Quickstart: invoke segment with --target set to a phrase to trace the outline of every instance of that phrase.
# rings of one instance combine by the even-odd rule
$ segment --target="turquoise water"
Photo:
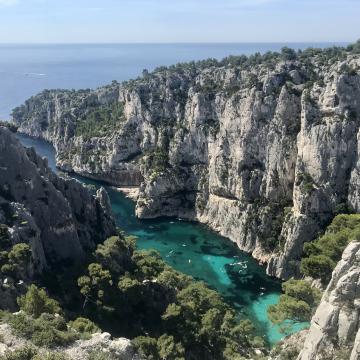
[[[266,312],[268,306],[278,301],[280,290],[280,283],[266,276],[264,268],[260,266],[248,255],[240,251],[236,245],[200,224],[174,219],[138,220],[134,215],[134,204],[120,193],[111,189],[108,189],[114,213],[120,227],[124,229],[129,233],[138,237],[138,247],[144,249],[156,249],[169,264],[178,270],[192,276],[196,279],[205,281],[211,287],[219,291],[224,297],[237,311],[241,318],[250,318],[256,325],[260,334],[265,334],[266,340],[273,345],[285,335],[280,333],[278,328],[269,322]]]
[[[135,206],[133,202],[114,189],[106,186],[118,226],[130,234],[138,237],[138,247],[142,249],[156,249],[168,263],[176,269],[192,276],[196,279],[205,281],[208,285],[221,293],[226,301],[235,308],[240,318],[250,318],[256,326],[258,332],[272,345],[279,341],[285,334],[281,332],[278,326],[274,326],[267,317],[267,309],[269,305],[277,303],[281,290],[281,282],[266,276],[264,268],[248,255],[237,248],[235,244],[198,223],[166,218],[151,220],[140,220],[135,217]],[[18,135],[22,143],[26,146],[34,146],[39,154],[48,158],[49,164],[55,171],[54,148],[46,142]],[[307,326],[306,322],[298,324],[292,324],[291,332],[300,330]],[[77,177],[80,181],[97,186],[101,185],[97,182]]]

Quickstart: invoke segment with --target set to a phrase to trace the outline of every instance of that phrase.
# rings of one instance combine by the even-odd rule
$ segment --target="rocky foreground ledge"
[[[297,53],[285,48],[281,54],[256,55],[251,57],[230,57],[220,62],[212,60],[157,69],[152,74],[145,71],[142,78],[120,84],[116,82],[98,89],[77,91],[49,90],[31,98],[13,111],[13,120],[19,127],[20,132],[50,141],[56,147],[58,167],[71,171],[118,186],[138,186],[140,190],[137,198],[136,215],[142,218],[151,218],[159,216],[176,216],[201,221],[237,243],[239,248],[268,263],[267,274],[286,279],[297,274],[304,243],[316,237],[336,214],[348,208],[356,212],[360,211],[360,161],[358,156],[360,115],[360,66],[359,43],[349,47],[320,50],[312,49]]]
[[[113,339],[109,333],[96,333],[91,336],[91,339],[87,340],[79,340],[69,347],[56,349],[58,351],[49,352],[49,349],[43,348],[36,348],[39,355],[43,357],[43,359],[48,359],[51,353],[55,356],[56,354],[60,354],[70,360],[81,360],[88,359],[90,354],[98,354],[98,357],[103,359],[126,360],[142,360],[140,356],[136,353],[130,340],[123,338]],[[30,342],[13,335],[10,328],[7,324],[0,325],[0,334],[1,338],[0,345],[0,356],[18,349],[23,349],[27,346],[33,346]]]

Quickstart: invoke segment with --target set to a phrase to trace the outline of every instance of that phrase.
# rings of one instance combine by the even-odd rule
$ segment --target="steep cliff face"
[[[112,215],[107,194],[103,189],[98,191],[96,197],[92,196],[77,180],[60,178],[48,168],[46,160],[39,157],[33,149],[25,149],[14,136],[6,129],[0,126],[0,223],[6,225],[11,244],[26,243],[31,246],[32,254],[32,266],[31,273],[36,275],[55,264],[81,261],[84,257],[86,251],[94,249],[97,244],[116,232],[116,228]]]
[[[287,358],[297,358],[297,360],[312,360],[343,359],[358,360],[360,357],[360,306],[360,242],[351,242],[345,250],[340,261],[333,272],[332,278],[312,319],[310,329],[294,335],[284,341],[279,350],[277,355],[270,358],[280,360]],[[292,357],[285,357],[286,354],[292,354]]]
[[[58,167],[120,186],[133,185],[140,187],[136,210],[138,217],[178,216],[201,221],[236,242],[240,248],[268,262],[268,273],[283,279],[297,273],[304,241],[312,240],[339,209],[346,205],[351,207],[356,211],[360,211],[360,164],[358,156],[358,134],[360,122],[360,57],[347,52],[339,59],[316,52],[308,56],[286,61],[278,57],[249,64],[229,59],[220,63],[189,64],[156,71],[137,80],[121,84],[114,83],[109,86],[92,91],[46,91],[30,99],[22,106],[14,110],[13,117],[21,132],[53,142],[57,152]]]

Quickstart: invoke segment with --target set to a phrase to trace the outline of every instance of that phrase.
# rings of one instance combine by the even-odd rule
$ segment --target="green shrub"
[[[336,265],[336,262],[333,261],[328,257],[324,255],[313,255],[308,258],[302,259],[301,264],[301,272],[304,274],[313,278],[320,278],[323,284],[326,284],[331,280],[332,272]]]
[[[151,151],[149,151],[143,159],[144,164],[149,171],[150,173],[150,177],[156,178],[156,177],[165,172],[169,167],[169,157],[168,153],[165,148],[159,147],[157,147],[157,148]]]
[[[301,262],[301,270],[304,275],[313,277],[314,278],[320,278],[323,284],[325,285],[329,282],[333,270],[340,259],[344,250],[351,240],[360,240],[360,214],[342,214],[335,217],[332,222],[327,228],[324,235],[321,236],[313,242],[305,243],[304,248],[304,256]]]
[[[166,268],[161,272],[157,278],[157,281],[165,286],[169,288],[172,288],[178,290],[184,288],[189,285],[193,281],[192,278],[186,275],[176,271],[169,267],[170,268]]]
[[[144,336],[139,336],[132,341],[139,354],[148,360],[159,360],[159,358],[157,346],[157,340],[153,338]]]
[[[88,112],[85,117],[78,121],[75,133],[76,136],[83,136],[84,140],[88,140],[94,137],[101,137],[113,134],[113,133],[120,122],[124,120],[123,103],[116,102],[109,104],[105,105],[101,105]]]
[[[8,351],[2,356],[0,356],[0,360],[33,360],[35,356],[37,353],[36,349],[30,346],[27,346],[20,348],[13,351]]]
[[[137,277],[141,280],[147,280],[155,278],[167,267],[165,263],[158,252],[153,250],[142,250],[140,251],[135,251],[132,258],[136,266],[136,268],[134,272],[136,277]]]
[[[26,277],[27,269],[31,259],[31,250],[28,244],[22,243],[14,245],[8,253],[2,252],[1,259],[0,261],[5,263],[1,267],[1,272],[7,275],[16,279],[20,279]]]
[[[268,310],[268,315],[270,319],[273,323],[281,323],[286,320],[290,319],[298,321],[309,321],[311,317],[311,309],[309,305],[305,302],[283,294],[280,297],[279,303],[275,305],[271,305]]]
[[[32,284],[29,288],[26,294],[18,298],[18,304],[24,312],[37,318],[43,313],[53,314],[60,313],[61,309],[57,301],[48,297],[47,293],[44,289],[40,289],[35,285]]]
[[[131,264],[130,259],[134,250],[131,244],[129,243],[123,238],[119,236],[112,236],[106,240],[103,244],[98,245],[95,254],[97,260],[103,267],[107,267],[113,273],[117,275],[123,274]]]
[[[185,350],[181,343],[177,343],[174,338],[175,337],[164,334],[157,341],[157,347],[160,358],[163,359],[181,360],[185,360]]]
[[[292,49],[287,47],[283,47],[281,50],[281,56],[283,60],[295,60],[297,58],[297,54],[296,54],[295,50]]]
[[[316,306],[319,302],[321,297],[321,292],[317,289],[312,287],[308,281],[302,280],[297,280],[291,279],[281,285],[284,293],[292,297],[306,302],[312,307]]]
[[[120,278],[118,285],[119,290],[123,293],[128,300],[129,302],[133,304],[137,302],[137,300],[141,299],[142,295],[141,290],[142,292],[142,285],[138,280],[130,278],[130,277],[125,276]]]
[[[0,224],[0,250],[8,249],[9,248],[11,244],[8,231],[8,226],[4,224]]]
[[[113,298],[113,282],[111,274],[109,270],[103,268],[101,264],[93,263],[88,266],[88,276],[83,276],[78,279],[78,285],[80,289],[81,294],[85,297],[85,301],[89,299],[96,304],[96,308],[101,312],[113,312],[113,307],[110,307],[109,304]]]
[[[273,323],[281,324],[286,320],[309,321],[316,307],[320,301],[321,293],[318,289],[312,287],[310,283],[304,280],[292,280],[282,283],[282,288],[284,292],[280,297],[279,304],[271,305],[268,310],[268,316]]]
[[[0,356],[0,360],[70,360],[64,353],[55,352],[39,353],[34,347],[30,346],[25,346],[14,351],[10,351],[6,352],[3,356]]]
[[[296,185],[300,186],[301,190],[306,194],[311,194],[314,189],[314,181],[310,174],[303,172],[304,173],[299,173],[297,176],[297,181]]]
[[[101,331],[99,327],[94,323],[88,319],[86,318],[80,317],[75,320],[70,322],[69,321],[69,326],[80,333],[87,333],[92,334],[97,333]]]
[[[43,314],[37,318],[21,313],[22,314],[11,315],[8,321],[11,328],[15,335],[30,340],[35,345],[41,347],[53,348],[56,347],[69,345],[79,338],[78,334],[72,331],[68,331],[65,320],[60,316],[55,316],[47,314]]]

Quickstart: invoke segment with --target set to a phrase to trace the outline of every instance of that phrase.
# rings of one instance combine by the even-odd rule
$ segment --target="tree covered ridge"
[[[272,65],[277,62],[282,61],[292,61],[296,60],[303,61],[309,61],[313,58],[317,58],[320,62],[325,64],[329,60],[333,63],[340,60],[345,60],[349,54],[355,55],[360,54],[360,38],[358,41],[345,47],[341,46],[336,46],[324,48],[313,48],[311,47],[304,50],[295,50],[286,46],[282,48],[280,52],[274,51],[269,51],[262,54],[258,52],[249,56],[245,55],[235,56],[237,55],[232,55],[219,60],[213,58],[185,63],[179,63],[168,67],[162,66],[155,69],[153,73],[158,73],[166,71],[180,71],[184,69],[197,69],[201,70],[209,67],[240,66],[244,69],[254,66],[262,64]],[[146,73],[147,77],[152,73]]]
[[[89,255],[88,261],[80,269],[54,270],[48,275],[58,280],[50,288],[50,294],[41,287],[47,283],[46,277],[30,283],[20,293],[18,303],[22,312],[17,314],[1,312],[1,321],[8,324],[17,336],[27,339],[37,346],[52,348],[69,346],[78,339],[87,338],[100,329],[111,332],[115,336],[131,337],[140,354],[147,359],[212,359],[216,360],[227,359],[246,358],[252,354],[255,347],[265,349],[265,345],[262,339],[255,336],[255,329],[249,320],[238,321],[235,312],[226,304],[218,293],[205,285],[173,269],[163,261],[157,252],[136,250],[135,239],[120,232],[115,236],[111,237],[97,247],[96,251]],[[22,275],[17,272],[9,272],[2,268],[2,275],[9,278],[10,283],[18,280]],[[13,262],[14,266],[26,267],[24,261],[30,261],[28,257],[16,256]],[[36,359],[36,352],[24,349],[24,353],[33,354],[28,359]],[[2,230],[2,243],[6,236]]]
[[[211,58],[205,60],[180,63],[169,66],[161,66],[150,72],[145,69],[140,77],[120,83],[114,80],[111,84],[95,90],[86,89],[82,90],[45,90],[39,94],[31,97],[25,104],[15,108],[12,113],[12,117],[18,126],[37,119],[42,131],[53,131],[57,124],[47,122],[46,117],[55,112],[54,100],[58,102],[64,110],[63,115],[64,120],[73,122],[71,130],[75,136],[83,136],[87,142],[94,137],[100,137],[110,136],[122,127],[121,123],[126,123],[123,111],[123,103],[126,99],[120,99],[118,94],[124,91],[138,93],[143,111],[152,113],[157,124],[164,127],[170,124],[176,125],[175,109],[179,107],[180,113],[184,114],[190,88],[196,93],[200,93],[210,100],[215,100],[215,95],[221,91],[228,99],[242,89],[255,87],[260,90],[262,84],[259,78],[260,70],[277,71],[277,65],[287,62],[292,70],[297,67],[303,70],[307,88],[316,81],[322,84],[323,78],[318,74],[320,67],[328,67],[336,63],[360,54],[360,40],[355,43],[344,47],[336,46],[322,49],[318,48],[310,48],[303,50],[296,50],[285,47],[279,52],[270,51],[263,54],[258,52],[252,55],[228,56],[221,60]],[[215,75],[220,68],[233,70],[237,78],[241,72],[241,82],[237,81],[225,83],[221,76]],[[301,93],[284,73],[282,85],[287,84],[291,91]],[[351,74],[358,71],[343,63],[342,72]],[[171,111],[165,112],[164,102],[166,97],[171,97]],[[124,136],[131,136],[131,126],[124,128]],[[160,87],[167,88],[166,92],[162,91]],[[104,93],[111,96],[102,97]],[[97,100],[98,95],[103,98]]]
[[[166,264],[156,251],[136,251],[132,240],[119,235],[106,240],[95,252],[95,262],[89,265],[87,273],[78,280],[81,292],[85,299],[84,307],[86,316],[95,322],[114,330],[117,324],[123,324],[120,334],[131,334],[140,352],[148,359],[233,359],[237,356],[251,354],[253,346],[264,347],[263,339],[255,337],[253,327],[249,321],[238,322],[234,311],[226,304],[218,293],[210,289],[203,283],[196,282],[190,277],[176,271]],[[125,252],[129,257],[123,258]]]

